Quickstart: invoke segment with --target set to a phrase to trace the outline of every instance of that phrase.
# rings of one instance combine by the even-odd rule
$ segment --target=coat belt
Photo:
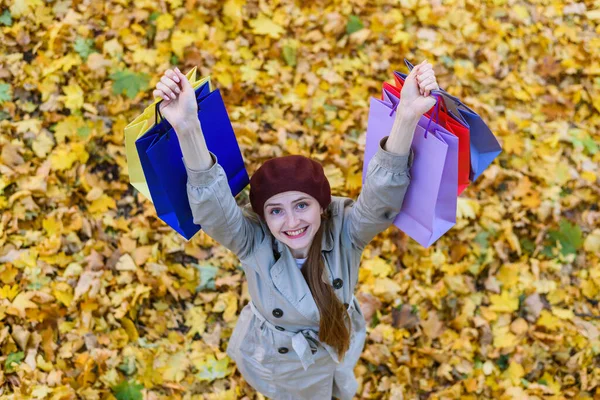
[[[339,359],[336,350],[329,345],[319,341],[317,332],[311,329],[305,329],[295,332],[287,331],[289,330],[281,331],[277,330],[274,325],[263,316],[258,310],[252,300],[249,303],[254,314],[261,322],[266,324],[268,328],[279,334],[284,334],[292,338],[292,346],[297,355],[298,355],[304,369],[305,370],[315,362],[313,351],[317,351],[317,346],[320,345],[327,351],[335,362],[339,364]],[[355,296],[353,295],[351,302],[348,308],[348,312],[351,313],[355,307]]]

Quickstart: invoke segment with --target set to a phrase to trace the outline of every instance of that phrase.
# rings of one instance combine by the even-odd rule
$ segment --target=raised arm
[[[257,243],[262,240],[263,232],[260,222],[251,220],[243,215],[231,192],[225,172],[214,154],[209,152],[197,114],[198,110],[194,90],[187,78],[178,70],[167,70],[154,92],[155,98],[161,96],[164,100],[160,107],[163,115],[173,127],[177,135],[183,155],[183,161],[187,171],[187,192],[194,223],[201,225],[202,229],[215,240],[232,251],[241,259],[248,255]]]
[[[245,216],[232,195],[225,172],[213,152],[208,152],[212,160],[212,166],[206,171],[191,169],[184,158],[188,176],[187,189],[188,197],[193,217],[194,223],[199,224],[206,233],[215,240],[236,254],[240,259],[244,259],[264,239],[264,232],[260,223]]]
[[[361,250],[379,233],[391,225],[400,211],[410,180],[409,170],[412,164],[413,154],[411,148],[414,133],[420,117],[435,105],[435,100],[430,94],[431,90],[438,89],[434,73],[430,64],[423,62],[415,67],[407,77],[402,90],[400,101],[390,135],[380,140],[380,147],[369,163],[363,187],[357,201],[347,203],[345,210],[344,227],[343,231],[346,239],[354,247]]]

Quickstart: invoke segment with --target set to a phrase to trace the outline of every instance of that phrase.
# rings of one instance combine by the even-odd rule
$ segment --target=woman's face
[[[313,197],[303,192],[295,191],[286,191],[273,196],[266,201],[264,207],[264,214],[266,222],[270,230],[274,237],[289,247],[292,253],[295,258],[306,258],[313,239],[321,224],[321,214],[323,210],[318,201]]]

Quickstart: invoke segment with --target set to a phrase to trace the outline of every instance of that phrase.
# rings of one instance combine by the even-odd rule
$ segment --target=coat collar
[[[277,289],[296,309],[301,314],[308,320],[318,325],[320,318],[320,313],[304,277],[300,269],[297,267],[291,251],[288,246],[273,238],[273,249],[277,260],[271,267],[269,272],[272,282]],[[333,249],[333,234],[329,228],[323,235],[321,244],[322,246],[321,252],[323,256]],[[328,267],[326,264],[323,273],[323,279],[327,282],[331,282],[331,278]]]

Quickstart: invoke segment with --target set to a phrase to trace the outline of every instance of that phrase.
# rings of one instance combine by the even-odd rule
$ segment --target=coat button
[[[284,354],[288,353],[288,348],[286,347],[280,347],[278,350],[279,353]]]
[[[285,329],[283,327],[279,326],[275,326],[276,329],[280,331],[285,331]]]
[[[336,289],[340,289],[343,285],[343,280],[339,278],[336,278],[333,282],[333,287]]]
[[[311,349],[311,353],[314,354],[317,352],[317,349]]]
[[[282,317],[283,313],[283,311],[281,309],[277,308],[273,310],[272,314],[277,318],[278,318]]]

